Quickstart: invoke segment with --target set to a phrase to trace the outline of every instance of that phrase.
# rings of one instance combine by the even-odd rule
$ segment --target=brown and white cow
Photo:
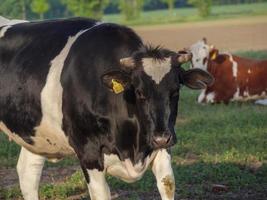
[[[241,57],[233,55],[230,53],[219,53],[219,50],[211,46],[208,45],[205,38],[190,46],[190,50],[193,56],[192,58],[191,65],[192,68],[199,68],[207,71],[211,73],[215,80],[213,84],[204,89],[198,97],[198,103],[218,103],[222,102],[227,103],[230,101],[243,101],[261,99],[267,97],[267,60],[255,60]]]

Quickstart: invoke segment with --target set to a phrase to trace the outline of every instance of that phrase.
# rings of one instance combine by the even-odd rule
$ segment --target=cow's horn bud
[[[128,57],[120,59],[120,63],[124,68],[133,69],[135,68],[135,63],[133,58],[131,57]]]
[[[177,61],[180,63],[184,63],[190,61],[192,58],[192,53],[191,53],[187,51],[179,51],[178,54]]]

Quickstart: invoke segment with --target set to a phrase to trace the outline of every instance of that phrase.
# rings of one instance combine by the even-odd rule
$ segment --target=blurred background
[[[13,19],[39,20],[80,16],[94,18],[108,22],[123,24],[131,27],[142,37],[145,42],[163,46],[173,50],[178,50],[191,45],[204,37],[220,51],[227,51],[240,56],[255,59],[267,59],[267,0],[0,0],[0,16]],[[201,199],[266,200],[267,194],[267,107],[257,106],[251,102],[233,102],[228,104],[204,105],[197,104],[196,99],[200,91],[194,91],[182,88],[179,106],[179,112],[176,127],[178,142],[172,149],[173,163],[176,184],[176,199],[192,200]],[[75,200],[88,199],[86,186],[76,158],[68,158],[56,164],[47,163],[44,170],[40,192],[41,199],[66,199]],[[17,200],[21,198],[15,166],[20,149],[15,143],[9,142],[6,136],[0,133],[0,200]],[[113,192],[122,200],[160,200],[154,177],[149,171],[142,180],[134,184],[126,184],[114,178],[108,177],[108,181]]]
[[[0,15],[11,19],[15,18],[20,19],[34,20],[60,18],[64,18],[78,16],[88,17],[110,22],[118,23],[133,26],[136,31],[142,36],[145,41],[158,45],[159,44],[174,49],[186,47],[203,37],[207,37],[209,43],[213,43],[220,49],[235,51],[247,49],[252,50],[266,49],[267,45],[267,0],[1,0]]]

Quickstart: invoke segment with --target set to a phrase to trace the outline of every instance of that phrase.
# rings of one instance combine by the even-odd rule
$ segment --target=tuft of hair
[[[143,57],[144,58],[154,58],[154,59],[159,61],[163,61],[167,58],[171,56],[176,54],[176,53],[170,50],[163,48],[162,47],[158,45],[159,46],[153,46],[149,44],[141,47],[138,51],[134,53],[133,58],[137,61],[141,61]]]

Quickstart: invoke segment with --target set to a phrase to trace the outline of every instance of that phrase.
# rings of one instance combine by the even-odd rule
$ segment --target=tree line
[[[28,19],[45,18],[61,18],[75,16],[89,17],[97,19],[102,19],[104,12],[105,14],[114,13],[120,13],[124,16],[125,20],[130,20],[138,18],[141,12],[148,10],[164,9],[168,8],[171,12],[174,8],[181,7],[186,7],[193,6],[197,8],[200,16],[205,17],[209,15],[212,4],[227,4],[250,3],[261,2],[267,0],[1,0],[0,11],[0,15],[10,18]]]

